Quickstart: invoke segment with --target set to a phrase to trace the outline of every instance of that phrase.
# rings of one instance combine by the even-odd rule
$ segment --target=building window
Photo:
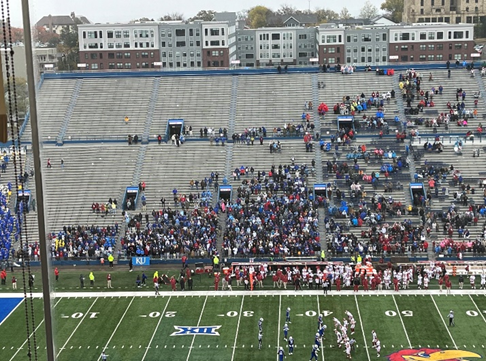
[[[113,31],[107,31],[107,37],[109,38],[113,38]]]
[[[428,50],[431,51],[435,50],[435,45],[434,44],[430,44],[429,46],[428,44]]]
[[[337,43],[337,36],[335,35],[328,35],[326,38],[326,42],[329,43]]]
[[[109,63],[108,65],[108,69],[115,69],[115,63]]]
[[[98,54],[96,53],[91,53],[90,56],[91,59],[97,59],[98,58]]]
[[[177,41],[176,43],[176,47],[184,47],[186,46],[186,42],[184,41]]]
[[[131,57],[131,54],[129,53],[124,53],[124,57],[128,59],[129,58]]]
[[[210,31],[210,35],[213,36],[219,36],[220,34],[220,30],[217,28],[211,28]],[[206,31],[206,36],[207,34],[207,29],[205,29]]]
[[[371,34],[362,34],[362,41],[365,42],[370,42],[372,41]]]
[[[443,50],[443,44],[437,44],[437,50]]]
[[[117,63],[116,65],[117,69],[123,69],[123,63]]]
[[[419,46],[419,50],[424,51],[426,50],[426,45],[422,44]]]
[[[116,54],[116,58],[118,59],[122,59],[123,58],[123,54],[119,52],[117,53]]]
[[[176,29],[175,34],[177,36],[185,36],[185,29]]]
[[[218,40],[211,40],[210,43],[211,46],[220,46],[220,41]]]
[[[435,60],[435,56],[433,54],[429,54],[427,57],[427,60],[430,61],[434,61]]]
[[[128,38],[130,37],[130,33],[129,30],[123,30],[123,36],[124,38]]]
[[[113,59],[116,57],[114,55],[116,54],[113,53],[108,53],[108,59]]]
[[[142,58],[148,58],[149,56],[147,52],[142,52],[141,55]]]
[[[425,40],[426,38],[426,32],[420,32],[419,37],[420,40]]]
[[[422,54],[420,55],[419,56],[419,61],[425,61],[426,59],[426,55]]]
[[[299,39],[302,40],[306,40],[307,38],[307,34],[299,34]]]
[[[122,48],[122,43],[115,43],[115,48]]]
[[[123,47],[126,48],[130,48],[130,42],[124,42]]]
[[[121,38],[122,32],[120,30],[116,30],[118,31],[115,31],[115,37],[117,38]]]
[[[125,69],[131,69],[131,63],[125,63],[124,66]]]
[[[114,43],[109,43],[107,44],[109,49],[115,48],[114,47]]]

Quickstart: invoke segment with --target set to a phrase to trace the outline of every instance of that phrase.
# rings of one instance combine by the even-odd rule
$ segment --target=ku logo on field
[[[220,328],[221,328],[221,324],[217,326],[174,326],[174,327],[177,331],[173,332],[170,336],[175,336],[194,335],[192,336],[199,335],[216,336],[220,336],[219,332],[216,331]]]

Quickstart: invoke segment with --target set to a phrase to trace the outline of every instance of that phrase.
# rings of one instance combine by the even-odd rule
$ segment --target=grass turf
[[[145,295],[96,297],[64,297],[55,299],[54,316],[56,347],[59,360],[98,360],[102,350],[106,348],[109,360],[212,360],[275,360],[277,348],[282,345],[287,350],[283,335],[286,308],[291,307],[290,333],[297,343],[294,354],[286,359],[308,359],[316,331],[318,312],[326,311],[325,322],[327,326],[323,350],[319,355],[319,360],[338,360],[346,358],[343,351],[337,347],[333,330],[332,317],[345,318],[345,310],[349,310],[357,320],[356,332],[353,336],[358,343],[352,358],[359,360],[376,359],[376,352],[371,347],[371,331],[375,329],[382,344],[382,358],[406,348],[460,349],[475,352],[484,357],[486,353],[484,337],[486,325],[486,297],[475,295],[452,296],[438,295],[377,295],[373,294],[345,295],[306,295],[299,293],[292,295],[267,295],[254,293],[243,296],[235,296],[228,292],[215,297],[200,293],[175,296],[154,297]],[[24,305],[20,305],[0,327],[0,351],[3,360],[27,360]],[[45,360],[45,340],[40,299],[35,299],[33,303],[36,314],[38,360]],[[178,329],[174,326],[219,326],[219,336],[199,335],[170,336]],[[264,318],[263,349],[258,349],[258,320]],[[450,309],[455,311],[456,327],[448,327],[447,315]]]

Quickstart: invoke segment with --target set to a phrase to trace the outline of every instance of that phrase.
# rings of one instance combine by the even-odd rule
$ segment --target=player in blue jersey
[[[287,323],[291,323],[290,316],[290,311],[291,311],[290,307],[287,307],[286,312],[286,321]]]
[[[288,340],[288,347],[289,355],[292,355],[294,350],[294,340],[292,336],[290,336]]]
[[[327,326],[324,323],[319,329],[318,331],[319,333],[320,338],[323,339],[324,339],[326,328],[327,330]]]
[[[315,359],[317,361],[318,359],[318,348],[315,344],[311,352],[310,360],[308,361],[311,361]]]
[[[321,327],[323,323],[323,318],[321,314],[319,314],[318,318],[318,322],[317,327],[318,329],[321,328]]]
[[[277,354],[278,354],[278,359],[279,361],[283,361],[285,356],[285,353],[283,347],[280,347]]]
[[[260,318],[258,322],[259,331],[262,332],[263,332],[263,323],[264,319],[262,318]]]
[[[259,347],[259,351],[260,349],[261,351],[263,339],[263,334],[260,330],[258,336]]]
[[[315,342],[314,346],[316,346],[319,351],[320,346],[321,346],[319,333],[316,333],[315,338]]]
[[[287,323],[286,322],[283,328],[284,336],[284,340],[287,341],[288,337],[288,335],[289,327]]]

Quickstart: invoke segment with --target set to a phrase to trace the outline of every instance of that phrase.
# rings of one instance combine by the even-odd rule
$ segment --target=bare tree
[[[290,15],[295,14],[298,12],[297,8],[291,5],[287,4],[282,4],[280,8],[276,11],[276,14],[281,15]]]
[[[181,13],[173,12],[175,13],[169,13],[165,15],[158,20],[162,21],[169,21],[180,20],[184,20],[184,15]]]
[[[347,19],[351,19],[352,17],[347,7],[343,7],[339,15],[339,18],[344,20]]]
[[[360,11],[359,17],[363,19],[371,19],[375,17],[379,14],[379,10],[376,6],[372,4],[370,0],[367,0],[364,4]]]

